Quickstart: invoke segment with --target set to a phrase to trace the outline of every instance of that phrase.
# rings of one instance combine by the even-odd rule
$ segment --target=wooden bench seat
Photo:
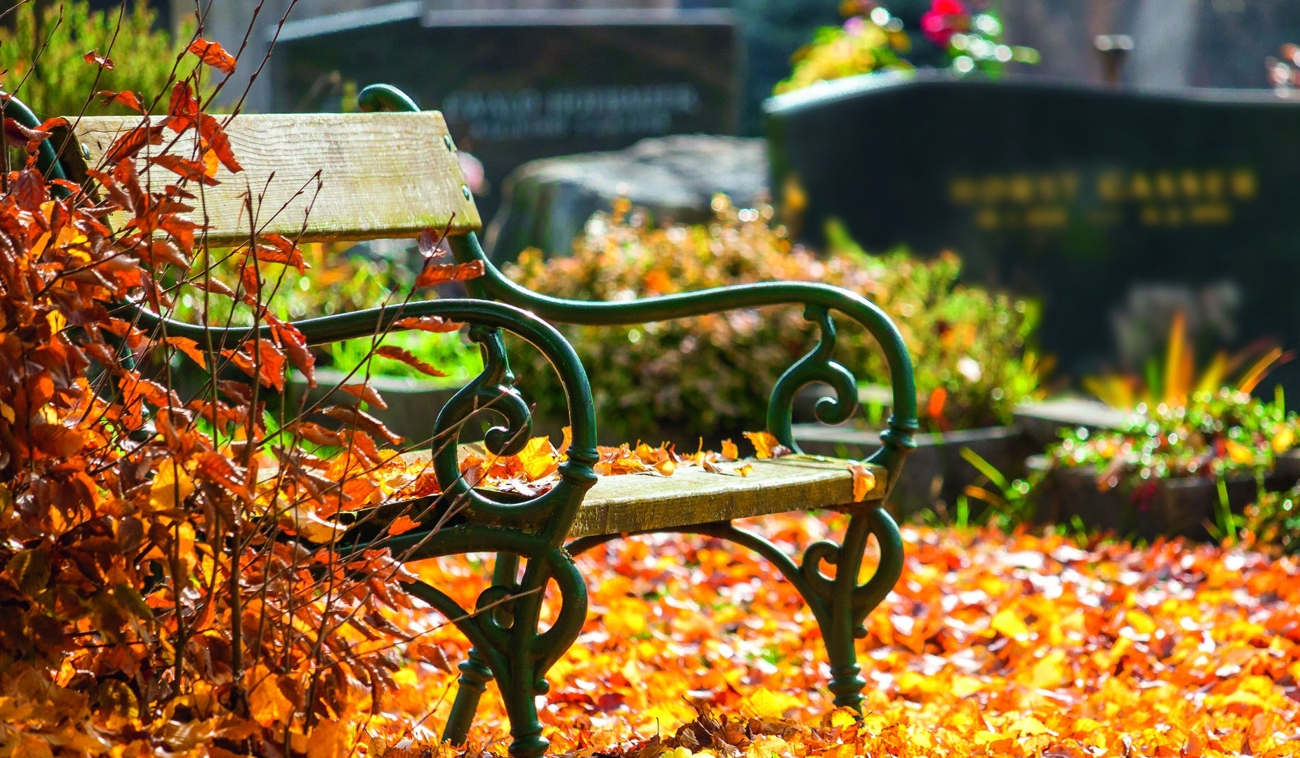
[[[593,536],[631,534],[754,517],[798,510],[832,509],[853,504],[853,476],[849,468],[853,461],[820,456],[796,454],[767,460],[749,459],[728,466],[749,465],[750,471],[746,476],[711,472],[694,465],[680,465],[671,476],[648,473],[601,476],[585,495],[567,535],[569,540]],[[862,500],[868,503],[880,502],[886,494],[888,472],[880,466],[866,465],[874,484]],[[428,450],[403,454],[406,463],[415,469],[431,460]],[[398,502],[384,507],[393,515],[422,510]],[[461,459],[471,451],[462,447]]]
[[[696,466],[681,466],[669,477],[641,474],[603,476],[588,492],[569,531],[568,538],[652,531],[787,512],[797,503],[799,510],[832,508],[853,503],[853,477],[847,466],[852,462],[815,456],[795,455],[776,459],[746,461],[753,471],[745,477],[712,473]],[[887,474],[882,467],[870,466],[876,482],[865,499],[873,503],[883,499]]]
[[[371,335],[380,330],[405,329],[408,317],[434,316],[468,325],[466,335],[484,351],[484,372],[430,415],[438,438],[452,439],[471,417],[497,414],[493,454],[518,453],[502,440],[526,440],[531,423],[526,387],[515,387],[500,334],[511,331],[546,355],[562,380],[573,439],[554,490],[511,502],[469,488],[459,477],[454,446],[434,458],[442,491],[467,497],[456,521],[435,533],[429,524],[389,540],[430,540],[439,556],[471,551],[496,553],[492,585],[469,610],[438,589],[416,581],[403,586],[454,622],[473,644],[442,737],[462,746],[486,683],[497,681],[510,719],[513,758],[532,758],[546,752],[535,696],[547,692],[546,673],[579,635],[587,613],[586,591],[572,555],[616,535],[661,530],[695,531],[730,540],[771,560],[805,597],[824,635],[836,705],[860,708],[864,686],[853,643],[866,615],[885,597],[902,571],[902,543],[896,526],[881,506],[912,443],[916,422],[916,395],[909,356],[898,329],[879,309],[860,295],[813,282],[765,282],[621,302],[571,302],[528,291],[503,277],[478,244],[481,221],[457,159],[455,145],[440,114],[419,111],[410,99],[390,87],[376,86],[358,96],[363,110],[405,112],[344,115],[238,115],[224,126],[243,170],[217,170],[217,186],[186,185],[195,198],[190,219],[199,225],[197,246],[246,246],[254,234],[278,233],[294,241],[413,238],[430,229],[445,240],[458,265],[483,274],[466,282],[468,298],[434,300],[293,322],[310,346]],[[858,411],[855,376],[834,360],[836,328],[832,313],[864,325],[880,346],[890,372],[893,413],[878,452],[865,462],[876,481],[862,502],[855,503],[849,462],[798,456],[753,462],[749,476],[726,476],[683,465],[670,477],[631,475],[597,478],[595,414],[587,373],[557,325],[636,324],[768,306],[801,307],[817,343],[775,383],[765,428],[782,445],[799,453],[791,432],[791,408],[798,389],[817,381],[835,388],[838,400],[820,405],[818,417],[833,424],[846,421]],[[844,505],[852,516],[839,544],[824,540],[807,547],[800,563],[757,534],[732,526],[731,519]],[[104,171],[115,142],[142,125],[142,119],[90,118],[76,120],[62,154],[45,158],[55,172],[82,183],[89,168]],[[254,336],[252,328],[200,326],[169,320],[132,302],[120,307],[143,328],[218,348],[235,349]],[[371,524],[350,529],[351,548],[386,547],[388,507],[369,512]],[[185,183],[151,159],[168,144],[143,149],[134,166],[151,188]],[[559,587],[562,608],[550,629],[541,630],[542,598],[548,587]],[[880,561],[870,581],[859,583],[861,562],[872,537],[880,546]],[[197,166],[192,134],[170,146],[180,158]],[[258,339],[279,339],[269,325],[262,324]],[[824,562],[837,566],[833,577],[822,572]]]

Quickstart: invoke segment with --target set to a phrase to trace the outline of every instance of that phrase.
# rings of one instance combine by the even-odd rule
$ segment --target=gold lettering
[[[1142,224],[1149,227],[1158,226],[1161,220],[1161,215],[1158,208],[1154,206],[1145,206],[1141,209],[1140,218]]]
[[[1200,190],[1200,181],[1195,171],[1189,170],[1184,170],[1180,176],[1182,192],[1187,198],[1195,199],[1199,194]]]
[[[997,211],[991,208],[983,208],[976,213],[975,220],[977,227],[986,230],[994,230],[998,228],[999,224],[999,220]]]
[[[1213,170],[1205,172],[1203,188],[1206,196],[1211,199],[1217,199],[1222,197],[1224,193],[1224,176],[1222,172],[1217,170]]]
[[[1163,198],[1169,200],[1176,198],[1178,190],[1174,177],[1171,173],[1163,171],[1158,173],[1155,178],[1156,189],[1159,195]]]
[[[1232,195],[1238,199],[1245,200],[1253,200],[1256,193],[1256,176],[1254,171],[1250,169],[1238,169],[1233,172],[1231,179]]]
[[[1097,194],[1104,202],[1120,202],[1123,198],[1123,174],[1118,171],[1106,171],[1099,175],[1097,181]]]
[[[1129,194],[1132,199],[1141,200],[1150,199],[1152,194],[1150,182],[1145,174],[1136,172],[1130,177]]]
[[[1227,203],[1202,203],[1191,206],[1188,212],[1190,222],[1194,224],[1207,225],[1221,225],[1230,223],[1232,218],[1232,209]]]
[[[1025,175],[1016,175],[1011,178],[1009,189],[1012,200],[1021,203],[1030,203],[1033,199],[1033,184],[1029,176]]]
[[[1170,207],[1166,209],[1166,222],[1168,226],[1175,227],[1182,226],[1184,218],[1183,212],[1177,207]]]

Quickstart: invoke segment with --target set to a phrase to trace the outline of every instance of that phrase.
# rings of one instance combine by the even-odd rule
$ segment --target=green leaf
[[[992,483],[1005,492],[1009,488],[1009,483],[1005,476],[995,467],[976,453],[972,449],[965,447],[960,450],[960,455],[973,466]]]

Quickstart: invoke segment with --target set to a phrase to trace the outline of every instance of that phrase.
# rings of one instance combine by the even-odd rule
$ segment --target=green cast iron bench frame
[[[418,581],[404,587],[452,620],[473,645],[442,737],[462,745],[488,681],[496,679],[511,723],[511,756],[538,756],[547,750],[534,699],[549,688],[544,675],[578,637],[587,615],[586,587],[572,557],[614,539],[639,533],[674,532],[707,535],[750,548],[774,564],[802,595],[818,622],[830,660],[835,705],[860,708],[864,686],[853,645],[867,615],[890,591],[901,573],[903,554],[898,528],[881,505],[913,445],[917,404],[910,359],[897,328],[881,310],[858,294],[816,283],[765,282],[621,302],[584,302],[553,298],[527,290],[506,279],[487,259],[477,237],[481,224],[441,113],[423,112],[399,90],[379,84],[361,92],[362,114],[240,115],[226,126],[244,173],[219,173],[222,185],[202,188],[204,236],[211,246],[247,242],[252,226],[243,194],[250,186],[273,216],[255,223],[261,233],[277,232],[301,241],[413,238],[429,227],[444,231],[456,262],[481,261],[485,275],[468,283],[469,298],[425,301],[294,322],[313,346],[394,329],[399,317],[438,316],[471,325],[467,336],[481,347],[485,371],[453,396],[435,416],[434,439],[444,439],[473,414],[493,413],[502,423],[486,433],[485,446],[494,454],[516,454],[530,435],[529,407],[513,384],[501,332],[517,334],[544,354],[562,379],[573,438],[556,487],[535,497],[509,499],[468,486],[459,473],[456,444],[445,444],[430,453],[445,498],[464,504],[459,517],[433,529],[428,509],[421,529],[384,539],[382,529],[356,527],[349,537],[351,549],[382,546],[409,560],[468,553],[495,553],[492,583],[470,612],[440,589]],[[820,333],[817,345],[782,374],[770,396],[765,429],[797,453],[790,422],[795,392],[812,381],[825,382],[838,394],[819,402],[818,417],[829,424],[847,421],[857,410],[856,380],[834,357],[836,311],[866,327],[883,350],[891,372],[893,411],[880,450],[865,461],[877,479],[866,500],[855,503],[848,463],[798,456],[755,462],[753,475],[729,477],[683,468],[668,478],[633,476],[598,478],[594,408],[587,377],[576,353],[552,324],[635,324],[773,305],[798,305]],[[732,524],[734,518],[821,508],[845,510],[851,517],[839,544],[824,540],[808,546],[799,562],[758,534]],[[51,174],[78,179],[101,158],[115,137],[141,123],[139,118],[83,118],[72,125],[74,147],[55,157],[51,139],[42,144],[41,163]],[[209,328],[173,321],[131,304],[142,328],[231,348],[254,336],[251,328]],[[562,597],[558,617],[548,630],[539,630],[542,592],[554,580]],[[880,562],[865,585],[857,580],[870,536],[879,542]],[[34,127],[37,118],[15,99],[9,99],[6,114]],[[834,578],[820,570],[822,560],[837,566]]]

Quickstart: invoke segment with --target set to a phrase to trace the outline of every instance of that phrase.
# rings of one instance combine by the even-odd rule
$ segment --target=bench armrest
[[[433,316],[470,324],[469,338],[481,346],[485,370],[448,400],[437,416],[433,448],[434,470],[443,492],[455,502],[464,502],[475,515],[493,523],[516,527],[541,528],[557,546],[566,536],[586,491],[596,482],[594,466],[597,461],[595,416],[587,374],[572,347],[555,328],[530,312],[505,304],[483,300],[444,299],[414,302],[292,322],[312,346],[404,329],[397,322],[403,318]],[[555,368],[564,389],[572,435],[567,461],[559,465],[560,483],[544,494],[522,501],[504,502],[471,487],[460,474],[456,451],[460,425],[474,413],[491,412],[506,422],[488,431],[485,442],[488,451],[499,456],[518,453],[529,440],[532,420],[529,408],[514,387],[499,330],[511,332],[533,345]],[[274,339],[271,326],[222,328],[202,326],[166,319],[135,303],[120,306],[124,317],[137,320],[140,327],[171,337],[184,337],[217,350],[236,347],[250,339]]]
[[[915,448],[914,433],[918,430],[916,393],[911,360],[899,331],[887,315],[870,301],[848,290],[817,283],[799,282],[760,282],[657,297],[615,302],[574,301],[541,295],[509,281],[487,258],[474,234],[449,238],[450,247],[458,262],[482,261],[486,274],[467,283],[472,296],[490,297],[530,311],[551,322],[585,325],[638,324],[769,305],[804,305],[806,317],[820,328],[820,342],[779,378],[768,401],[767,430],[783,445],[798,452],[791,428],[794,396],[801,387],[813,382],[824,382],[835,390],[836,398],[822,398],[817,407],[818,418],[830,424],[848,421],[858,409],[856,381],[852,371],[832,359],[837,332],[830,311],[840,312],[865,327],[882,348],[890,371],[893,406],[887,429],[881,435],[883,446],[866,461],[884,467],[889,473],[888,485],[892,486],[905,456]]]

